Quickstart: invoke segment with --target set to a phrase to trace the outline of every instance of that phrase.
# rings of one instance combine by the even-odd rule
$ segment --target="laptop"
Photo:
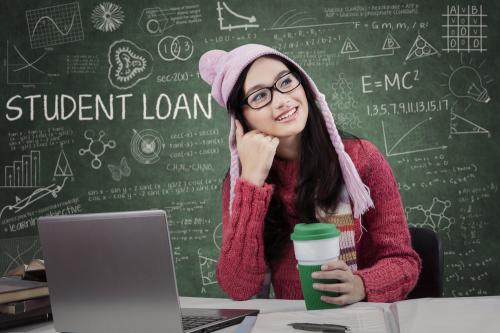
[[[110,333],[153,333],[210,332],[239,323],[247,316],[255,316],[259,310],[219,309],[184,309],[180,308],[166,213],[160,210],[54,216],[42,217],[38,219],[38,230],[44,256],[55,330],[61,332]]]

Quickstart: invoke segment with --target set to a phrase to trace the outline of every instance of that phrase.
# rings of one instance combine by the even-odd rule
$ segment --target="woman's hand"
[[[366,296],[365,287],[362,279],[358,275],[354,275],[346,263],[341,260],[335,260],[322,265],[321,271],[312,273],[312,277],[315,279],[333,279],[338,280],[338,282],[326,283],[314,283],[313,287],[318,290],[327,291],[331,291],[339,293],[338,297],[321,296],[321,300],[325,302],[340,305],[351,304],[363,300]]]
[[[235,119],[236,127],[236,140],[238,153],[242,168],[241,175],[240,177],[245,180],[258,186],[263,186],[273,162],[279,142],[278,138],[267,135],[257,130],[254,130],[244,133],[243,128],[239,121]]]

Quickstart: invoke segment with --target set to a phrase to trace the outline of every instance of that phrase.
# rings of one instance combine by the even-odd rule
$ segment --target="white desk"
[[[266,300],[258,299],[240,302],[233,301],[229,299],[209,298],[180,297],[181,307],[190,308],[228,308],[251,309],[259,309],[261,313],[267,313],[279,311],[301,311],[305,310],[305,305],[304,301],[276,300]],[[25,333],[29,332],[38,333],[56,333],[51,322],[42,323],[12,328],[8,329],[8,332]],[[216,332],[220,333],[232,333],[237,330],[237,326],[233,326]],[[164,333],[169,333],[166,329]]]
[[[423,332],[427,333],[466,332],[496,332],[500,326],[500,296],[490,296],[488,297],[453,298],[422,299],[410,301],[398,302],[398,310],[401,329],[401,333],[412,333]],[[261,314],[278,315],[282,312],[288,312],[305,311],[304,301],[272,300],[257,299],[239,302],[223,299],[181,297],[181,307],[213,308],[236,308],[259,309]],[[7,332],[56,333],[51,322],[37,324],[8,329]],[[354,310],[369,307],[389,308],[389,304],[379,303],[367,303],[361,302],[349,306],[348,309]],[[234,333],[237,329],[237,325],[217,331],[221,333]],[[270,329],[263,329],[251,333],[271,332]],[[293,332],[306,332],[304,331],[297,331],[289,330]],[[286,327],[286,323],[280,326]],[[283,331],[289,331],[285,327]]]

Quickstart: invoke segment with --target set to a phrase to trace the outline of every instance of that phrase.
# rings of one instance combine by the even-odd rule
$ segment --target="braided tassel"
[[[228,138],[230,149],[230,201],[229,212],[231,217],[232,212],[232,208],[235,195],[234,191],[235,189],[236,178],[239,176],[239,159],[237,151],[236,140],[236,131],[235,116],[231,112],[230,117],[230,123],[229,140]]]
[[[329,134],[333,145],[337,153],[345,185],[354,207],[354,217],[358,218],[371,207],[375,207],[370,195],[370,190],[362,181],[349,155],[345,151],[344,146],[334,122],[333,117],[326,102],[325,96],[319,92],[318,97],[320,106],[326,125]]]

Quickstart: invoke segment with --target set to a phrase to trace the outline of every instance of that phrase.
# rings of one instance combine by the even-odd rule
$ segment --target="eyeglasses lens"
[[[272,98],[272,88],[263,88],[253,93],[248,97],[247,102],[250,107],[256,109],[262,108],[271,102]],[[282,93],[286,93],[296,88],[300,84],[300,80],[296,75],[292,73],[288,73],[277,81],[273,87],[274,88]]]

